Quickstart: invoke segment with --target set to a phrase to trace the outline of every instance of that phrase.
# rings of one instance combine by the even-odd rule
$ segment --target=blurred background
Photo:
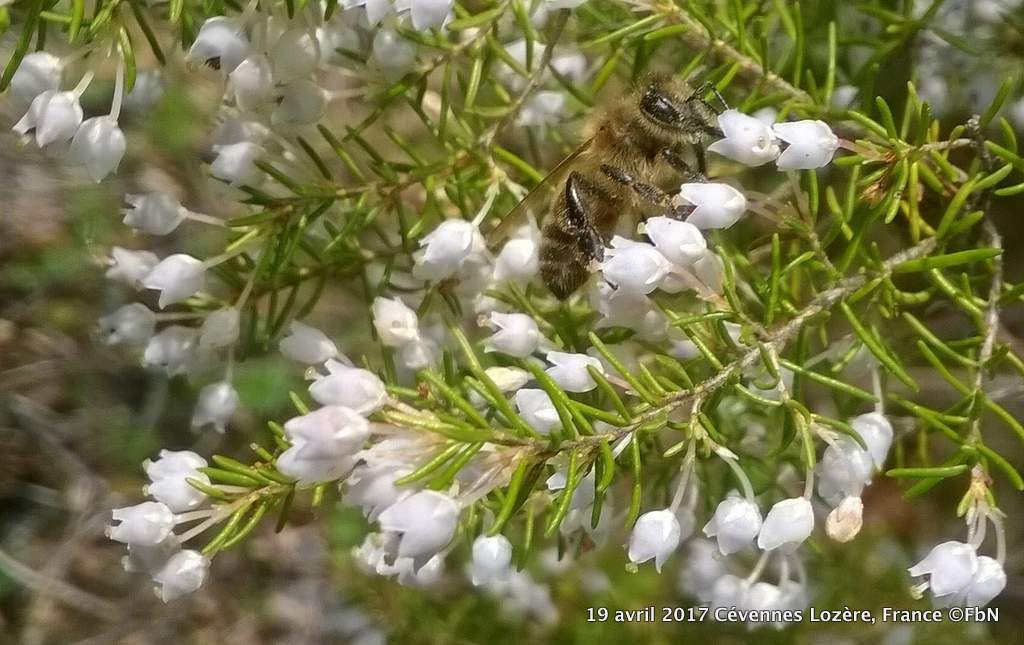
[[[629,609],[694,605],[678,582],[685,558],[677,554],[660,577],[650,566],[635,574],[624,571],[623,533],[566,565],[553,545],[529,564],[532,577],[544,586],[533,590],[534,611],[507,607],[471,587],[456,565],[430,590],[406,588],[356,569],[348,556],[367,530],[360,514],[344,507],[333,492],[314,513],[297,511],[291,524],[278,534],[268,521],[249,540],[217,557],[207,582],[198,592],[166,606],[151,593],[149,579],[122,570],[123,547],[103,537],[111,508],[139,502],[145,477],[140,464],[163,448],[249,457],[249,443],[266,439],[265,421],[290,416],[289,390],[301,386],[301,371],[274,354],[240,362],[235,381],[243,403],[227,434],[194,434],[188,426],[197,389],[192,384],[141,369],[137,355],[101,344],[93,331],[96,319],[126,301],[126,293],[102,278],[110,246],[207,253],[217,248],[221,236],[216,229],[185,225],[166,238],[137,238],[119,221],[120,195],[159,189],[178,196],[192,210],[229,217],[232,205],[213,190],[202,167],[214,136],[202,124],[212,123],[221,91],[172,66],[153,84],[154,90],[126,107],[123,121],[130,147],[118,177],[96,186],[16,139],[8,130],[19,114],[0,101],[0,641],[32,645],[75,643],[277,644],[370,643],[672,642],[701,637],[715,643],[883,643],[887,645],[1022,642],[1024,595],[1020,496],[1000,488],[1000,505],[1008,514],[1008,587],[991,605],[1000,610],[1000,622],[968,625],[802,624],[779,632],[770,628],[751,633],[742,625],[588,622],[588,608]],[[953,513],[963,489],[948,483],[909,503],[893,481],[880,478],[865,493],[865,530],[848,546],[819,541],[806,560],[814,586],[811,604],[823,608],[929,607],[909,597],[906,569],[934,544],[963,536],[963,524]],[[333,333],[340,346],[355,346],[367,326],[361,300],[347,300],[344,285],[332,285],[309,321]],[[1011,281],[1024,277],[1023,231],[1019,201],[1000,200],[1002,211],[994,213],[1006,239],[1006,272]],[[1019,443],[1006,431],[989,442],[1015,465],[1024,464]],[[1008,386],[1000,401],[1018,418],[1024,417],[1024,400],[1018,384]],[[952,122],[974,109],[973,101],[950,92],[945,110]],[[1007,330],[1024,337],[1021,312],[1007,312]],[[108,96],[99,82],[89,93]],[[463,548],[452,556],[455,563],[466,557]]]

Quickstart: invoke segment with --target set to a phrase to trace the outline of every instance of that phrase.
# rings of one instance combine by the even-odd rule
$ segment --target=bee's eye
[[[670,126],[678,126],[682,120],[682,116],[670,99],[660,92],[653,88],[646,90],[643,96],[640,103],[641,110],[654,121],[660,124]]]

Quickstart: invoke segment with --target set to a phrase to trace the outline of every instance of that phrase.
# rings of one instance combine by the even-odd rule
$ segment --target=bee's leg
[[[720,93],[715,85],[706,81],[696,88],[694,92],[688,100],[695,101],[699,101],[705,105],[710,109],[717,114],[730,109],[724,98]],[[708,91],[712,91],[722,109],[717,109],[702,98]]]
[[[573,171],[568,176],[565,187],[566,220],[572,233],[576,235],[581,248],[590,260],[602,261],[604,257],[604,242],[601,236],[594,226],[591,218],[588,214],[587,194],[593,195],[596,190],[594,186],[588,182],[577,172]]]
[[[602,164],[601,169],[604,174],[616,182],[630,187],[641,199],[652,204],[668,208],[673,207],[673,200],[672,196],[655,186],[639,181],[628,172],[620,168],[606,164]]]
[[[677,148],[666,148],[661,151],[661,157],[687,182],[705,183],[707,179],[704,172],[699,170],[695,171],[686,161]],[[704,163],[703,154],[703,149],[695,144],[694,148],[697,159],[698,166]]]

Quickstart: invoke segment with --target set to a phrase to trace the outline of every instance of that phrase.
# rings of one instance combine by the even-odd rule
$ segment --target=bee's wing
[[[487,244],[492,248],[500,244],[508,238],[514,230],[525,223],[530,212],[534,212],[539,225],[546,214],[549,207],[547,201],[552,193],[565,177],[570,169],[574,161],[590,148],[593,138],[585,141],[573,152],[564,159],[553,169],[507,214],[495,223],[493,227],[486,235]]]

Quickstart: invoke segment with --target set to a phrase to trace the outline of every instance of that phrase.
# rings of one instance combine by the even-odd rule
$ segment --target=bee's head
[[[660,75],[652,75],[641,88],[639,103],[640,111],[648,121],[655,125],[668,130],[681,130],[684,125],[686,108],[682,99],[674,89],[670,78]]]

